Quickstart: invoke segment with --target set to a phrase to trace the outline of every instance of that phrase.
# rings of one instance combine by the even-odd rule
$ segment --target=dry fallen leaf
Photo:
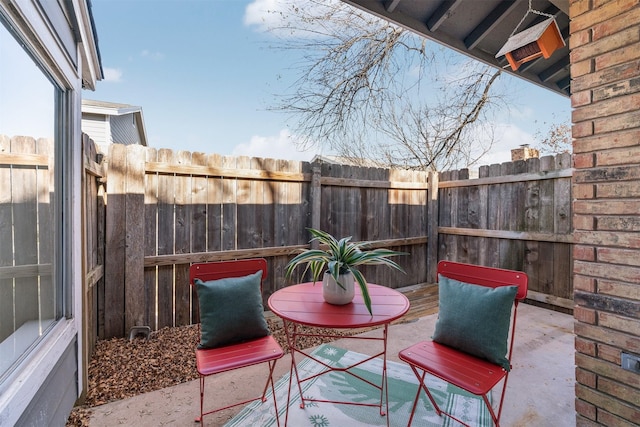
[[[74,408],[67,422],[67,427],[79,427],[88,426],[92,407],[144,393],[172,386],[198,378],[196,369],[194,352],[200,338],[200,329],[198,324],[173,328],[167,327],[151,333],[149,339],[135,338],[132,342],[125,338],[102,340],[98,342],[88,368],[89,383],[86,399],[83,405]],[[286,337],[280,319],[268,318],[267,321],[274,337],[287,353]],[[299,342],[303,349],[334,340],[332,338],[304,337]],[[339,336],[347,336],[359,331],[323,330],[313,329],[317,333],[330,333]]]

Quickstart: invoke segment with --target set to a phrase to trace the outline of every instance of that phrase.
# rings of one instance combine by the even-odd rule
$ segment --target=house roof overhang
[[[504,70],[504,71],[565,96],[569,96],[571,89],[569,49],[568,45],[569,31],[569,0],[531,0],[531,9],[554,16],[566,46],[557,50],[547,59],[541,57],[521,65],[517,70],[512,70],[505,56],[496,56],[517,27],[519,31],[546,20],[547,16],[529,12],[529,0],[341,0],[347,3],[408,29],[428,39],[439,43],[477,60]]]
[[[74,0],[70,2],[74,5],[73,9],[72,20],[74,20],[74,31],[77,40],[80,44],[80,53],[82,61],[82,85],[83,89],[95,90],[96,82],[102,80],[104,77],[98,43],[98,38],[91,7],[90,1],[86,0]]]

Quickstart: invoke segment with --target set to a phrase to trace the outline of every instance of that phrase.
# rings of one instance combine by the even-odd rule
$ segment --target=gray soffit
[[[502,69],[506,72],[527,80],[564,96],[570,96],[570,63],[568,43],[569,33],[568,0],[532,0],[532,9],[554,16],[559,29],[566,45],[555,51],[549,59],[539,58],[521,65],[516,72],[512,70],[504,56],[494,58],[505,44],[517,26],[519,32],[543,21],[549,17],[527,12],[530,6],[528,0],[341,0],[403,27],[475,59]],[[526,14],[526,19],[518,25]]]

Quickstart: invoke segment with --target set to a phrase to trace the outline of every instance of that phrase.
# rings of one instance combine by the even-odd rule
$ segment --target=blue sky
[[[282,93],[294,82],[296,57],[294,53],[269,48],[274,44],[274,38],[264,31],[264,25],[276,17],[265,12],[277,6],[277,0],[92,0],[94,18],[97,31],[105,79],[98,82],[96,92],[84,91],[83,98],[142,106],[150,146],[227,155],[245,155],[286,159],[310,160],[318,151],[299,152],[292,144],[288,128],[292,125],[286,115],[268,110],[274,104],[274,94]],[[509,150],[521,144],[533,142],[532,136],[541,123],[570,117],[570,104],[567,98],[512,77],[504,79],[527,102],[513,107],[511,113],[500,116],[500,141],[482,164],[509,161]]]

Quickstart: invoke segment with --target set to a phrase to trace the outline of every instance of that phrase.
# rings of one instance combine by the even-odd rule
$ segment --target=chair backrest
[[[257,258],[253,259],[249,259],[225,261],[205,263],[196,263],[191,265],[189,279],[192,287],[196,277],[203,281],[207,281],[233,277],[243,277],[255,273],[260,270],[262,270],[261,288],[267,274],[267,261],[263,258]]]
[[[518,290],[515,297],[514,301],[511,325],[508,338],[509,344],[507,358],[510,361],[513,351],[518,302],[526,298],[528,287],[528,277],[525,273],[518,271],[447,261],[439,261],[437,272],[446,277],[467,283],[485,286],[494,288],[502,286],[518,286]]]
[[[467,283],[475,284],[494,288],[501,286],[518,286],[518,290],[515,297],[517,301],[525,300],[528,289],[528,276],[523,272],[490,267],[447,261],[440,261],[438,264],[437,273],[446,277]]]

